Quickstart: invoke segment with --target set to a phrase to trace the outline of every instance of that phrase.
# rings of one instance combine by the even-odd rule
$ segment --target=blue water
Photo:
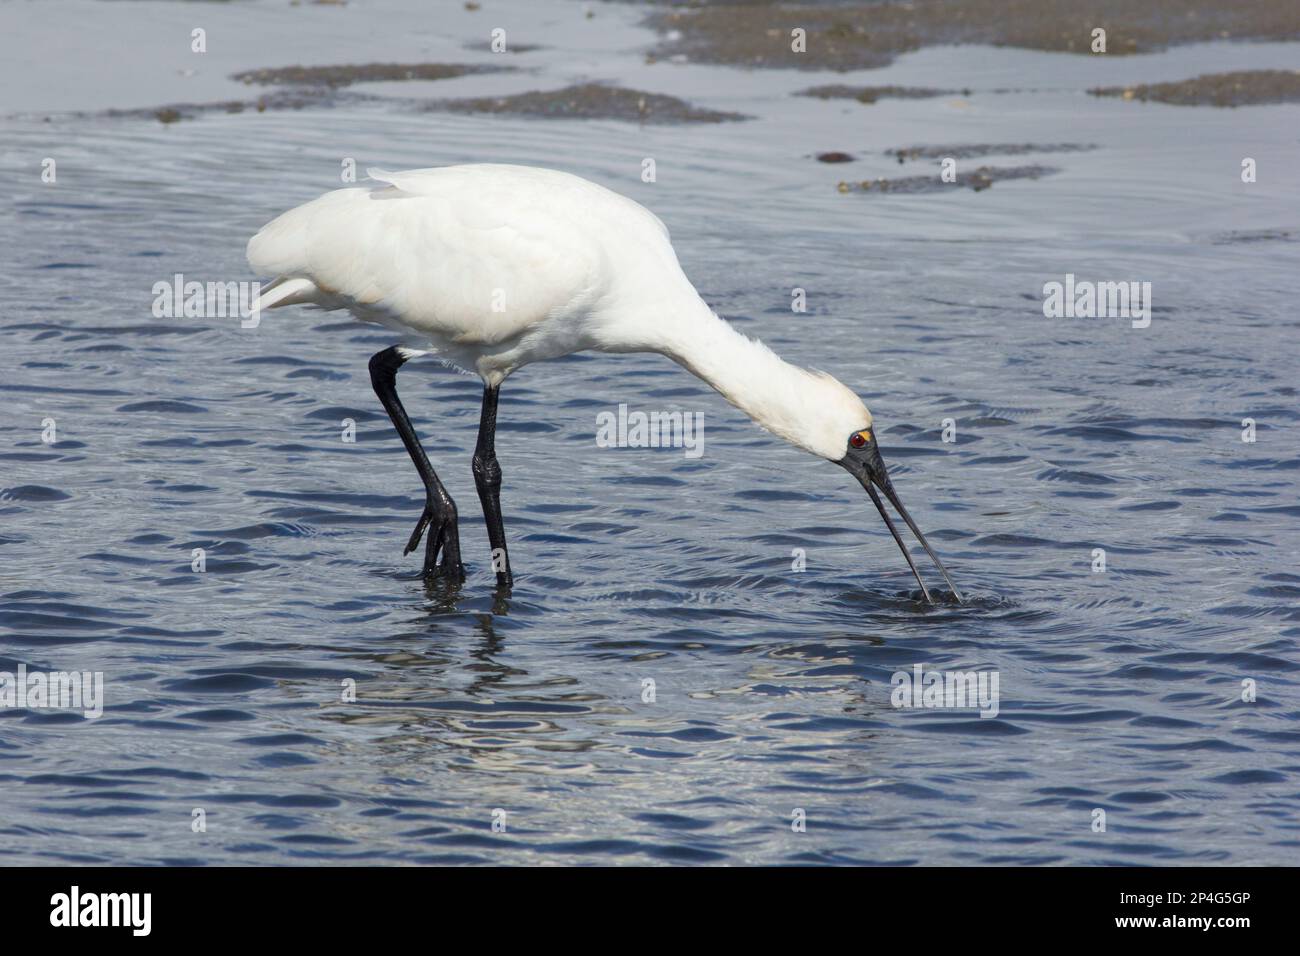
[[[0,708],[0,847],[8,863],[512,863],[1275,864],[1295,861],[1300,801],[1296,288],[1300,191],[1293,177],[1297,106],[1197,110],[1088,98],[1085,58],[986,50],[930,51],[847,81],[896,82],[943,64],[929,84],[975,88],[969,99],[853,104],[791,98],[821,76],[644,66],[636,49],[604,52],[636,84],[757,117],[746,123],[680,127],[416,113],[397,105],[209,116],[176,124],[93,116],[5,117],[0,158],[10,176],[0,340],[0,669],[103,671],[107,702],[101,718],[38,708]],[[393,340],[338,314],[281,310],[250,331],[221,318],[154,318],[152,285],[177,273],[202,281],[252,279],[242,258],[245,239],[278,211],[337,185],[340,156],[395,169],[484,159],[552,165],[591,177],[646,203],[669,224],[685,269],[714,308],[794,361],[825,368],[864,394],[898,490],[969,598],[965,606],[926,607],[871,505],[845,473],[771,439],[676,366],[655,356],[581,356],[524,369],[503,388],[498,443],[516,588],[496,593],[470,470],[480,384],[426,361],[405,366],[397,384],[459,509],[469,575],[463,586],[425,585],[401,550],[423,504],[418,478],[370,389],[365,360]],[[910,174],[882,151],[922,143],[1097,143],[1096,151],[1029,157],[1061,171],[984,190],[893,197],[839,193],[838,179]],[[1149,329],[1113,319],[1045,319],[1041,286],[1069,272],[1082,279],[1151,281],[1155,306]],[[891,676],[914,667],[999,674],[999,715],[892,707]],[[596,415],[618,407],[704,413],[706,453],[596,446]],[[1296,54],[1296,47],[1211,45],[1130,63],[1165,80]],[[568,62],[561,33],[518,89],[562,85],[585,68]],[[809,158],[824,148],[861,154],[851,173]],[[1040,92],[994,95],[1009,71]],[[44,155],[59,156],[58,185],[39,182]],[[1258,159],[1259,182],[1239,182],[1241,155]],[[658,182],[640,182],[643,157],[657,159]],[[791,313],[793,287],[807,289],[808,312]]]

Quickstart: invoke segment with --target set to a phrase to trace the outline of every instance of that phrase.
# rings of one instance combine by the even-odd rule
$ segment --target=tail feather
[[[316,302],[319,294],[319,289],[309,278],[281,276],[263,288],[255,304],[255,309],[262,310],[296,304]]]

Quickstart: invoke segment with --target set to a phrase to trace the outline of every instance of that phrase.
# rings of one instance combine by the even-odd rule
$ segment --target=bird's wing
[[[549,317],[564,314],[599,296],[600,249],[584,221],[584,207],[564,195],[507,177],[454,175],[467,167],[450,167],[440,176],[375,171],[388,187],[375,189],[354,188],[332,191],[273,220],[248,242],[248,259],[258,273],[309,280],[316,288],[312,302],[349,308],[365,317],[387,316],[414,330],[466,345],[496,344],[522,335]],[[305,301],[301,290],[292,301]]]

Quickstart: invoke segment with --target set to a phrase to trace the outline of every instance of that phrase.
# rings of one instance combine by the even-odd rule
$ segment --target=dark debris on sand
[[[837,187],[840,192],[898,193],[909,194],[931,193],[958,188],[969,188],[977,192],[990,188],[995,182],[1018,179],[1035,179],[1058,172],[1055,168],[1033,165],[1014,167],[1001,167],[983,166],[971,172],[958,174],[953,182],[943,182],[938,175],[913,176],[890,179],[881,178],[856,182],[841,181]]]
[[[750,118],[742,114],[716,111],[694,106],[675,97],[591,83],[550,91],[532,91],[516,95],[428,101],[422,108],[426,110],[465,113],[489,113],[565,119],[614,119],[654,124],[695,123],[715,123]]]
[[[1126,100],[1153,101],[1167,104],[1185,106],[1208,105],[1218,107],[1231,107],[1277,103],[1300,102],[1300,71],[1260,70],[1201,75],[1187,80],[1122,87],[1097,88],[1088,91],[1095,96],[1118,97]]]

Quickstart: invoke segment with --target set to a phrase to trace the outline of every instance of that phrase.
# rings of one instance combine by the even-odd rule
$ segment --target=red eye
[[[858,448],[864,447],[867,443],[867,440],[862,433],[854,433],[850,438],[850,443],[853,447]]]

